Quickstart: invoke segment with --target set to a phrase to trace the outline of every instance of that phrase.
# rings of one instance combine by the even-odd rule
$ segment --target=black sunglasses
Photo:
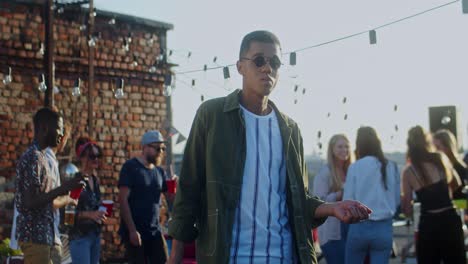
[[[256,56],[258,57],[250,58],[242,57],[241,59],[249,60],[253,62],[254,63],[256,67],[260,68],[264,66],[268,63],[269,63],[272,69],[275,70],[279,69],[282,64],[280,60],[277,56],[273,56],[272,58],[268,58],[264,56]]]
[[[151,145],[147,145],[149,146],[158,152],[164,152],[166,151],[166,147],[162,147],[154,146],[150,144]]]
[[[90,153],[88,156],[89,159],[91,160],[95,160],[102,157],[100,156],[102,155],[98,154]]]

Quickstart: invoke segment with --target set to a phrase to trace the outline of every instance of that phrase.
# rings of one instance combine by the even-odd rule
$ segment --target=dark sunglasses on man
[[[157,146],[150,144],[147,145],[155,150],[155,151],[160,152],[164,152],[166,151],[166,147],[162,146],[164,147]]]
[[[243,57],[240,59],[248,60],[252,61],[256,67],[260,68],[264,66],[268,63],[270,63],[269,64],[273,70],[275,70],[279,69],[282,64],[280,60],[277,56],[272,56],[274,57],[270,58],[263,56],[260,55],[253,58],[249,58]]]

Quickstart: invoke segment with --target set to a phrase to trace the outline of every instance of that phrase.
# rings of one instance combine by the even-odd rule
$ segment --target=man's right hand
[[[131,231],[129,235],[130,235],[130,241],[133,246],[140,246],[142,245],[141,238],[141,237],[138,231]]]
[[[80,175],[77,176],[65,182],[59,187],[61,190],[61,195],[67,195],[69,191],[70,191],[77,188],[82,188],[85,186],[84,177]]]

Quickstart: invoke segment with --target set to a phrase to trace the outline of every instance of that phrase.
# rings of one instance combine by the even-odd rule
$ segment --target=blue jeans
[[[389,263],[392,247],[392,237],[393,233],[392,226],[392,219],[386,219],[388,220],[374,221],[368,220],[363,222],[350,225],[346,243],[345,264],[362,264],[368,252],[370,256],[370,263],[382,264]]]
[[[345,260],[345,249],[347,233],[348,225],[346,224],[341,223],[340,228],[341,226],[341,239],[339,240],[331,240],[321,246],[322,251],[323,255],[326,260],[327,264],[343,264]]]
[[[91,232],[85,236],[69,241],[69,247],[71,256],[73,264],[98,264],[100,257],[100,234],[95,232]]]

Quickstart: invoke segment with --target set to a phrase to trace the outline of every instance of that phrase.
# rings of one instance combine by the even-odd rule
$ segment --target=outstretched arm
[[[315,218],[321,218],[329,216],[332,216],[337,218],[341,221],[345,223],[353,223],[368,219],[371,212],[372,212],[368,207],[357,201],[346,200],[341,202],[331,203],[324,203],[319,206],[315,211]]]

